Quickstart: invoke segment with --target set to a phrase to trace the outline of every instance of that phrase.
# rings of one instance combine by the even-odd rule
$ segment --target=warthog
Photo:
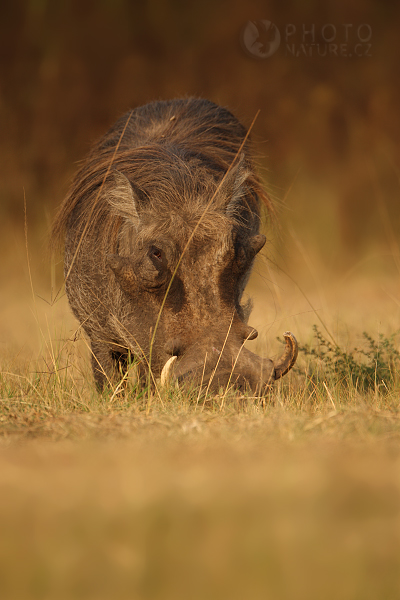
[[[259,357],[243,346],[244,341],[254,339],[258,332],[246,323],[250,310],[240,302],[256,255],[267,239],[259,233],[261,197],[268,202],[253,168],[246,129],[229,111],[206,100],[189,98],[148,104],[124,115],[93,148],[78,173],[55,221],[53,235],[58,239],[65,234],[65,266],[66,290],[71,308],[90,339],[94,377],[99,389],[126,369],[128,356],[138,357],[145,375],[151,362],[152,374],[164,381],[172,375],[178,382],[217,387],[231,385],[261,393],[274,381],[289,371],[297,358],[297,342],[290,332],[285,333],[286,344],[283,356],[276,361]]]

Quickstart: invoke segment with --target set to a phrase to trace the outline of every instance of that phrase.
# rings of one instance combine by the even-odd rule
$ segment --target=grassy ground
[[[303,351],[296,369],[280,383],[264,402],[224,394],[206,399],[186,396],[175,390],[150,394],[136,392],[133,379],[126,390],[113,390],[100,397],[93,388],[86,342],[75,334],[76,324],[69,312],[65,297],[51,306],[50,279],[43,281],[36,275],[46,269],[31,255],[32,294],[23,238],[14,238],[12,260],[2,265],[4,286],[0,309],[0,597],[5,599],[122,598],[355,599],[400,598],[400,366],[397,359],[400,338],[394,334],[391,347],[381,357],[387,371],[377,369],[367,385],[350,377],[350,368]],[[251,347],[264,355],[279,354],[282,331],[292,329],[302,345],[321,349],[311,327],[317,323],[321,334],[360,364],[374,364],[374,355],[361,333],[366,330],[381,347],[400,327],[400,299],[398,274],[377,270],[368,276],[349,274],[300,289],[287,277],[270,273],[261,259],[249,289],[256,303],[251,322],[261,333]],[[367,356],[352,351],[357,347],[366,350]]]

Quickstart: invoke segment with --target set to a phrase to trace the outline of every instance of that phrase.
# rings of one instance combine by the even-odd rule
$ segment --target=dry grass
[[[34,262],[41,252],[34,250],[30,258],[34,293],[32,297],[22,237],[15,240],[14,266],[8,268],[0,331],[0,598],[61,598],[150,598],[353,599],[400,598],[400,452],[399,373],[388,388],[377,385],[366,392],[328,376],[315,379],[309,357],[301,356],[296,370],[284,379],[264,403],[229,394],[202,399],[173,390],[150,394],[138,391],[131,377],[126,388],[98,395],[93,386],[86,343],[76,332],[76,324],[69,312],[65,297],[50,306],[49,280],[41,282],[42,264]],[[312,342],[312,324],[321,320],[344,351],[360,345],[364,329],[375,338],[397,331],[400,321],[398,278],[394,273],[355,280],[323,282],[302,292],[287,278],[265,270],[261,261],[249,288],[256,302],[252,322],[261,334],[251,346],[264,355],[280,354],[277,337],[290,328],[303,344]]]

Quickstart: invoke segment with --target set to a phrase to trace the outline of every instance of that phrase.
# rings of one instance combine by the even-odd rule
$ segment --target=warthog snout
[[[275,361],[258,356],[242,346],[237,350],[237,354],[229,357],[224,352],[212,347],[210,353],[205,356],[202,363],[191,356],[179,356],[182,349],[182,344],[175,341],[170,347],[172,356],[167,360],[162,370],[160,380],[162,387],[174,380],[180,384],[201,385],[213,390],[223,387],[231,386],[241,390],[249,389],[257,393],[264,393],[272,383],[287,373],[295,363],[298,352],[297,340],[291,332],[284,332],[285,350],[281,357]]]

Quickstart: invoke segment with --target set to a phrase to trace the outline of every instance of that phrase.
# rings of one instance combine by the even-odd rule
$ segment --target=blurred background
[[[120,115],[131,108],[153,100],[190,95],[205,97],[226,106],[248,126],[258,114],[253,133],[261,174],[277,208],[277,221],[268,231],[270,246],[266,250],[272,262],[307,288],[315,282],[364,272],[391,276],[396,286],[389,292],[399,298],[400,168],[400,79],[398,73],[400,49],[400,4],[394,0],[329,0],[323,3],[312,0],[254,0],[232,2],[207,0],[201,2],[109,0],[87,1],[16,0],[3,3],[0,24],[0,109],[1,113],[0,162],[0,275],[5,285],[18,279],[28,282],[24,229],[24,193],[26,198],[31,265],[37,287],[42,279],[51,282],[44,244],[53,214],[68,189],[69,182],[93,141],[104,133]]]

